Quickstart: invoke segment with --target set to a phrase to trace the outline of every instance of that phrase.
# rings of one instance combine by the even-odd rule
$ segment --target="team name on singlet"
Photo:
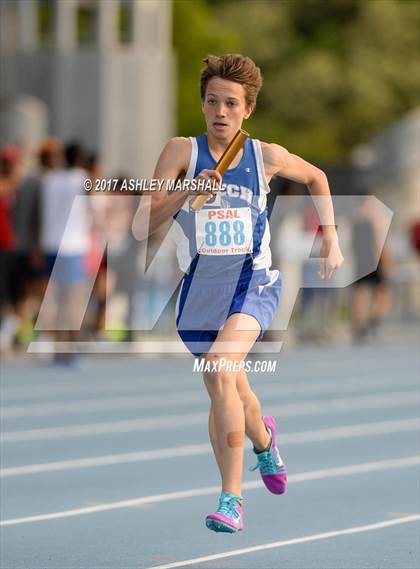
[[[232,184],[228,184],[222,183],[221,187],[214,197],[209,199],[204,207],[207,205],[221,205],[221,200],[226,197],[239,199],[244,200],[247,204],[251,204],[253,199],[253,193],[251,189],[247,187],[242,185]]]

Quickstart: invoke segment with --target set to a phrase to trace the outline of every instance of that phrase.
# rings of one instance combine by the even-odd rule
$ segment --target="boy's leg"
[[[210,407],[209,417],[209,421],[208,426],[210,439],[215,457],[221,476],[222,474],[222,466],[221,451],[218,444],[216,427],[214,411],[212,403]]]
[[[206,356],[206,360],[217,363],[218,370],[204,373],[204,380],[212,402],[212,411],[213,417],[209,418],[210,437],[215,441],[214,445],[216,458],[220,466],[223,491],[241,495],[241,487],[243,460],[243,446],[245,431],[245,418],[243,404],[236,385],[237,371],[229,371],[229,367],[221,365],[220,361],[238,362],[243,360],[254,343],[260,332],[259,324],[253,317],[242,314],[233,314],[226,322],[223,329],[219,333],[210,351]]]
[[[250,387],[246,371],[242,369],[237,375],[236,381],[237,389],[243,405],[245,417],[245,430],[246,434],[257,450],[263,450],[267,448],[270,443],[271,438],[262,419],[261,405],[257,397]]]
[[[242,402],[245,418],[245,432],[257,450],[262,450],[266,449],[270,442],[270,437],[264,424],[262,418],[261,406],[257,397],[250,387],[246,371],[243,369],[236,375],[236,384],[237,390]],[[219,469],[221,471],[220,451],[217,441],[216,428],[213,405],[211,405],[209,419],[209,430],[210,438]]]
[[[370,311],[371,293],[370,286],[365,282],[360,283],[353,284],[352,295],[352,331],[355,340],[363,339],[366,334]]]

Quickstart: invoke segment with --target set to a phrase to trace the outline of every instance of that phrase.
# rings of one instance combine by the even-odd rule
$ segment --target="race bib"
[[[202,209],[196,213],[196,240],[197,250],[200,254],[211,255],[236,255],[252,253],[253,247],[253,236],[251,210],[248,206],[239,208],[217,209]]]

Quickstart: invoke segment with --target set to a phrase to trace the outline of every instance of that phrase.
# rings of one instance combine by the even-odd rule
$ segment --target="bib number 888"
[[[223,221],[217,226],[216,222],[210,221],[206,222],[205,227],[205,242],[207,246],[212,247],[216,246],[218,239],[221,246],[230,246],[233,238],[233,243],[238,246],[243,245],[245,241],[244,223],[238,219],[232,222],[227,221]],[[219,231],[217,234],[217,228],[218,227]]]

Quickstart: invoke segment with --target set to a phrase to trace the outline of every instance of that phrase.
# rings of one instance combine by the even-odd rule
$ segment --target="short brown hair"
[[[239,83],[244,87],[246,103],[254,107],[256,102],[257,96],[263,82],[260,69],[251,58],[237,54],[226,54],[222,56],[209,55],[203,62],[207,65],[201,72],[200,81],[200,89],[201,99],[204,100],[208,81],[213,77],[218,77]]]

